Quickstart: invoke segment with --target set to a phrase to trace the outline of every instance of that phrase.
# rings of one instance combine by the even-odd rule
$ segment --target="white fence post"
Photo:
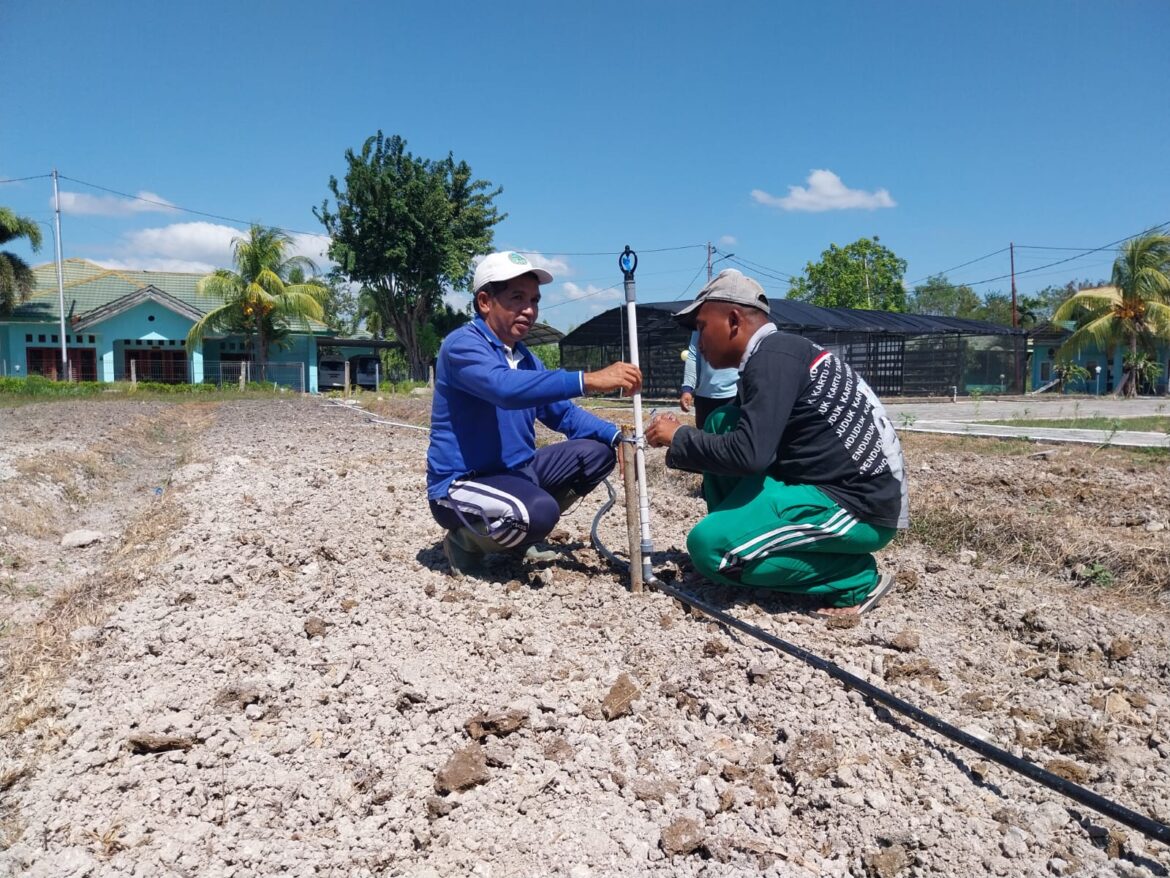
[[[344,396],[349,399],[350,393],[350,362],[346,359],[344,366]]]
[[[136,367],[137,363],[135,359],[130,359],[130,377],[132,390],[137,388],[137,369]]]
[[[241,393],[245,390],[246,382],[246,376],[248,364],[247,361],[242,361],[240,365],[239,382],[239,389]]]

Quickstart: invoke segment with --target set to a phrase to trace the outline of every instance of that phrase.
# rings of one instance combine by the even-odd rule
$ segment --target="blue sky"
[[[627,242],[640,252],[639,299],[678,299],[700,287],[706,241],[771,273],[756,273],[772,296],[785,295],[784,275],[798,272],[828,246],[874,235],[908,262],[908,283],[1015,244],[1018,273],[1077,254],[1031,247],[1097,247],[1170,220],[1169,5],[1165,0],[978,2],[489,3],[205,2],[190,4],[8,1],[0,15],[0,53],[6,60],[4,124],[0,125],[0,179],[62,173],[64,255],[129,267],[202,270],[229,262],[234,223],[118,198],[77,180],[211,214],[288,227],[310,255],[321,248],[312,208],[326,198],[328,177],[345,173],[343,154],[379,129],[404,136],[415,154],[439,158],[449,151],[504,190],[497,203],[509,216],[496,230],[496,246],[538,252],[558,277],[545,291],[542,318],[563,330],[618,302],[616,253]],[[1108,277],[1112,250],[1018,276],[1020,293],[1075,279]],[[40,220],[52,219],[50,180],[0,184],[0,204]],[[948,273],[953,282],[973,282],[1008,274],[1007,252]],[[1010,289],[1008,280],[978,285],[979,292]],[[53,257],[49,230],[37,262]]]

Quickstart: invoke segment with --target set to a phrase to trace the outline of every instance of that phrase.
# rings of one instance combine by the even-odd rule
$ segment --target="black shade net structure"
[[[1026,370],[1027,331],[978,320],[842,308],[826,308],[790,300],[772,300],[770,316],[780,329],[800,335],[832,351],[861,375],[877,394],[884,396],[927,396],[980,393],[1023,393]],[[685,363],[679,355],[689,346],[690,332],[671,318],[691,300],[637,304],[638,345],[646,395],[662,398],[675,398],[680,391]],[[597,369],[628,356],[624,309],[619,306],[596,316],[567,334],[560,342],[562,368],[570,369]]]

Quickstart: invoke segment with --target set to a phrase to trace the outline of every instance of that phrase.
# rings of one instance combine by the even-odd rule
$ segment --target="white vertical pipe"
[[[65,311],[63,288],[63,276],[60,213],[60,207],[57,171],[54,167],[52,174],[55,214],[55,246],[56,268],[59,298],[60,322],[61,363],[60,374],[64,376],[61,380],[69,380],[68,373],[68,360],[66,334]]]
[[[635,438],[635,461],[638,486],[641,533],[641,548],[643,575],[643,580],[649,582],[654,581],[651,556],[653,551],[650,527],[650,515],[646,480],[644,427],[642,417],[641,390],[633,395],[633,407]],[[625,277],[626,312],[631,364],[640,368],[636,316],[636,298],[635,283],[631,272]]]

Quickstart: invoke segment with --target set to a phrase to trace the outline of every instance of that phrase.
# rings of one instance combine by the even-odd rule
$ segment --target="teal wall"
[[[145,301],[84,331],[68,332],[68,348],[82,347],[95,351],[96,380],[109,382],[126,378],[125,351],[141,350],[148,346],[133,344],[139,341],[156,342],[152,347],[170,351],[184,351],[189,364],[189,380],[195,383],[214,379],[219,372],[219,362],[226,354],[237,360],[251,353],[244,338],[206,339],[203,344],[187,350],[185,342],[192,320],[152,301]],[[57,324],[0,323],[0,374],[22,377],[28,374],[27,348],[32,347],[60,347]],[[289,338],[287,348],[270,350],[267,380],[275,380],[284,385],[299,385],[302,379],[308,392],[317,392],[317,338],[310,335],[296,335]],[[347,349],[351,352],[369,352],[365,349]],[[252,380],[262,380],[254,371]]]
[[[1095,348],[1086,348],[1077,356],[1072,358],[1072,362],[1089,370],[1091,378],[1083,384],[1076,382],[1065,387],[1065,393],[1105,394],[1113,392],[1121,382],[1123,375],[1123,360],[1126,350],[1119,346],[1114,352],[1112,359],[1108,359],[1103,351]],[[1060,342],[1053,340],[1035,339],[1031,367],[1031,388],[1036,389],[1046,384],[1054,377]],[[1165,394],[1167,387],[1167,377],[1170,372],[1170,345],[1159,345],[1155,350],[1155,361],[1161,365],[1162,373],[1156,381],[1156,392]],[[1095,371],[1096,366],[1101,366],[1099,381]]]
[[[59,324],[8,323],[0,325],[0,373],[12,377],[23,377],[27,376],[28,348],[60,347]],[[69,331],[66,338],[67,351],[79,348],[97,350],[99,381],[101,367],[100,336],[95,332],[75,332]]]

